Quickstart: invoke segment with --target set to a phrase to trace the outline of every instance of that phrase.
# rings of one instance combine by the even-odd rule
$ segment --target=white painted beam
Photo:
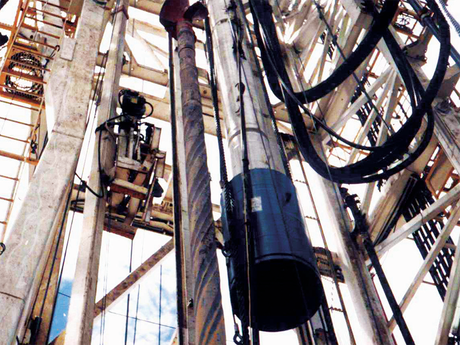
[[[379,113],[375,110],[376,109],[379,110],[393,85],[390,83],[386,83],[383,90],[378,99],[375,103],[375,109],[374,109],[372,109],[371,113],[366,120],[365,124],[361,127],[359,132],[358,137],[355,141],[356,144],[362,145],[370,130],[373,123],[375,119]],[[355,159],[360,151],[354,147],[348,159],[347,165],[353,163]],[[381,122],[381,128],[386,126]],[[391,74],[391,73],[387,76],[387,80]]]
[[[390,123],[392,115],[395,109],[397,104],[398,92],[401,83],[394,70],[390,81],[392,88],[388,101],[386,105],[385,112],[383,118],[386,123]],[[363,195],[364,195],[361,205],[363,214],[368,215],[376,182],[371,182],[365,186]],[[385,142],[387,138],[388,134],[388,130],[386,126],[382,125],[378,136],[377,145],[378,146]]]
[[[453,264],[451,268],[447,290],[445,297],[437,334],[435,342],[436,345],[444,345],[448,343],[448,339],[452,326],[458,327],[458,325],[453,325],[454,317],[460,310],[459,302],[460,286],[460,251],[456,250]],[[460,237],[456,243],[460,243]]]
[[[445,245],[452,231],[457,224],[458,220],[460,217],[460,203],[457,203],[454,207],[448,220],[429,252],[411,284],[407,290],[399,305],[402,313],[404,313],[412,299],[415,295],[424,278],[429,271],[438,255]],[[390,330],[393,331],[396,326],[396,322],[394,318],[392,318],[389,323]]]
[[[363,93],[356,100],[334,123],[329,126],[335,131],[340,130],[346,123],[368,100],[367,96]],[[376,81],[369,86],[366,90],[367,94],[371,97],[373,97],[377,90],[381,87],[386,83],[387,83],[388,79],[391,74],[392,70],[391,68],[387,68],[377,79]],[[330,140],[330,136],[325,136],[325,140]]]
[[[388,236],[386,240],[375,247],[376,251],[379,257],[381,256],[398,243],[406,238],[415,231],[419,229],[422,225],[431,220],[450,205],[460,199],[460,184],[453,188],[447,193],[430,206],[408,222],[396,230],[395,232]]]
[[[103,312],[107,312],[114,308],[118,303],[151,274],[158,265],[167,258],[174,248],[173,238],[171,239],[153,254],[132,272],[115,287],[96,303],[94,310],[94,321],[98,320]]]
[[[67,61],[63,64],[68,82],[60,92],[65,93],[62,110],[51,132],[49,142],[42,156],[23,203],[18,217],[11,230],[10,235],[6,242],[8,250],[0,257],[0,306],[0,322],[3,330],[0,334],[0,344],[9,344],[16,343],[15,336],[21,314],[27,309],[36,291],[54,235],[53,231],[58,212],[68,186],[73,181],[74,173],[83,141],[86,124],[86,117],[91,91],[91,83],[96,62],[98,37],[101,29],[100,24],[104,10],[90,0],[85,0],[83,10],[76,33],[77,48],[74,53],[73,61]],[[60,60],[59,53],[56,59]]]
[[[104,171],[108,173],[112,168],[115,155],[113,138],[107,131],[103,130],[96,133],[91,171],[88,184],[89,188],[101,197],[96,196],[87,189],[85,195],[85,205],[83,219],[83,224],[75,274],[72,289],[66,333],[64,345],[87,345],[91,343],[94,303],[95,299],[100,256],[100,252],[106,207],[106,196],[105,187],[101,186],[100,174]],[[97,117],[97,126],[99,127],[116,114],[118,87],[121,71],[124,47],[124,36],[127,19],[123,10],[114,14],[114,24],[102,92],[101,101]],[[126,8],[129,4],[128,0],[123,0],[120,5]],[[98,6],[94,11],[99,11],[104,9]],[[95,3],[90,0],[85,1]]]
[[[173,242],[173,238],[153,254],[109,292],[100,300],[96,304],[94,310],[94,322],[97,322],[100,318],[102,312],[108,312],[113,308],[126,296],[152,273],[155,267],[163,261],[172,251],[174,247]],[[64,344],[66,334],[65,330],[53,340],[52,345],[60,345]]]
[[[360,331],[355,332],[356,344],[363,344],[388,345],[394,344],[387,326],[387,321],[383,311],[382,307],[368,270],[365,264],[363,255],[357,248],[351,236],[352,225],[344,206],[337,185],[313,173],[307,175],[309,184],[314,185],[319,187],[322,193],[316,193],[313,197],[317,205],[327,205],[327,207],[318,207],[320,217],[327,217],[330,227],[330,231],[334,236],[338,255],[341,261],[341,266],[345,279],[353,304],[353,308],[359,317],[359,321],[351,319],[352,326]]]

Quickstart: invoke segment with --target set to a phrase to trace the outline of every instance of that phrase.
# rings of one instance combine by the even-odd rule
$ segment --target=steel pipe
[[[207,166],[207,157],[204,136],[204,128],[201,99],[195,57],[195,38],[191,21],[178,21],[176,28],[180,66],[180,78],[182,93],[182,105],[184,124],[185,149],[186,159],[186,175],[188,198],[189,220],[191,235],[191,254],[193,274],[196,279],[194,293],[196,344],[225,344],[225,334],[223,314],[221,303],[220,282],[216,251],[214,223],[212,213],[210,178]]]

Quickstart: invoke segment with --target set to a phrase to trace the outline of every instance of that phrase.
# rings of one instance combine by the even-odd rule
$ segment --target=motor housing
[[[146,111],[146,101],[145,97],[139,94],[139,92],[133,91],[128,89],[124,89],[121,93],[122,98],[121,99],[121,107],[124,113],[128,114],[139,119],[142,118]]]

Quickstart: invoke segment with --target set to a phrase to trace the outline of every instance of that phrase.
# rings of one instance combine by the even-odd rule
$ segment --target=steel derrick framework
[[[396,325],[379,283],[372,279],[374,270],[355,230],[358,222],[347,214],[337,185],[327,181],[329,178],[341,183],[362,182],[339,167],[353,166],[365,184],[356,186],[341,185],[358,194],[368,235],[381,262],[397,257],[409,265],[408,275],[415,275],[405,286],[396,280],[394,273],[400,268],[383,264],[395,296],[416,344],[427,338],[416,325],[422,321],[411,314],[418,291],[432,289],[426,306],[421,307],[438,330],[431,332],[431,343],[443,344],[457,341],[459,318],[455,311],[458,300],[458,256],[456,255],[459,211],[458,92],[455,87],[459,76],[456,49],[450,49],[453,65],[439,66],[432,76],[425,74],[423,65],[435,65],[440,51],[432,54],[429,43],[441,39],[441,59],[446,60],[445,26],[456,24],[438,1],[447,21],[444,23],[434,4],[417,1],[355,3],[352,1],[228,1],[227,19],[238,30],[249,60],[250,46],[258,46],[252,68],[267,76],[265,87],[278,97],[269,97],[297,191],[306,192],[306,184],[313,188],[312,202],[302,200],[310,236],[318,238],[323,228],[324,239],[313,242],[317,262],[324,286],[331,292],[324,310],[331,310],[332,329],[321,313],[297,329],[299,343],[334,343],[334,330],[339,343],[404,343],[398,332],[391,338]],[[4,228],[0,242],[6,243],[1,255],[2,276],[9,277],[10,267],[28,260],[16,250],[25,244],[15,237],[33,196],[26,195],[24,205],[15,202],[19,181],[28,184],[29,174],[22,172],[25,166],[42,179],[38,190],[33,179],[29,182],[37,197],[52,187],[48,171],[54,170],[46,152],[51,152],[51,134],[69,128],[62,116],[70,96],[62,96],[72,85],[62,83],[65,79],[82,82],[83,76],[76,76],[79,64],[85,64],[76,53],[91,20],[113,25],[123,17],[127,27],[119,32],[125,47],[117,58],[103,53],[96,53],[103,26],[96,25],[93,66],[89,66],[85,76],[87,85],[94,85],[78,102],[88,102],[92,96],[108,92],[112,105],[99,105],[98,111],[119,108],[113,98],[119,88],[104,92],[101,86],[109,78],[111,66],[120,73],[120,89],[132,88],[152,106],[151,118],[170,121],[171,101],[185,91],[176,74],[175,92],[166,93],[175,74],[168,72],[167,34],[158,20],[163,1],[138,1],[128,4],[90,2],[95,8],[92,18],[83,2],[21,1],[14,23],[0,25],[11,36],[3,51],[0,98],[6,109],[0,134],[0,155],[6,163],[0,172],[1,180],[9,181],[1,197],[8,206],[2,206]],[[176,142],[179,149],[175,175],[180,176],[181,199],[173,199],[171,168],[164,159],[172,154],[169,148],[160,150],[160,133],[168,130],[155,123],[148,150],[140,140],[138,156],[122,156],[119,151],[122,139],[114,139],[118,148],[107,144],[107,150],[118,150],[116,167],[107,185],[114,196],[104,208],[95,208],[99,220],[95,229],[110,230],[110,236],[136,237],[137,228],[173,236],[174,201],[182,206],[182,327],[174,341],[184,344],[193,343],[195,328],[191,290],[196,279],[191,272],[186,188],[183,185],[187,169],[181,148],[185,144],[179,127]],[[1,303],[16,311],[16,319],[8,324],[9,341],[17,336],[21,343],[45,343],[57,289],[64,231],[59,231],[60,217],[68,211],[83,212],[95,195],[84,197],[85,183],[73,185],[73,169],[68,170],[67,180],[62,182],[62,204],[56,204],[54,213],[45,213],[35,204],[38,217],[51,217],[43,247],[32,249],[41,264],[28,272],[30,285],[21,292],[0,282]],[[202,100],[203,128],[207,135],[215,135],[213,92],[206,52],[204,21],[193,21],[196,38],[199,90]],[[139,283],[144,272],[149,272],[168,253],[173,245],[168,243],[110,292],[108,305],[102,300],[96,305],[97,312],[107,307]],[[367,44],[366,37],[375,34],[372,28],[378,15],[391,5],[395,8],[388,12],[381,40]],[[110,121],[97,134],[109,143],[124,125],[117,124],[112,130]],[[224,100],[228,96],[220,91],[217,105],[222,121],[228,116]],[[307,92],[322,84],[329,91],[316,99]],[[219,216],[215,219],[217,246],[224,246]],[[75,155],[62,163],[71,167],[79,152],[71,152],[62,146],[61,155]],[[298,162],[306,160],[327,180],[320,179]],[[165,188],[160,198],[152,196],[158,179]],[[127,146],[144,129],[126,130],[133,137],[122,143]],[[24,225],[26,241],[33,239],[33,227]],[[85,249],[90,258],[100,255],[97,243],[92,250]],[[97,279],[94,269],[83,274],[81,279]],[[400,253],[410,244],[413,245],[412,257]],[[91,325],[92,315],[82,315],[82,324]],[[87,184],[98,194],[98,178]],[[42,158],[51,170],[35,168]],[[209,163],[212,179],[218,181],[214,164]],[[63,332],[54,343],[69,343]],[[352,297],[343,299],[338,289],[347,290]],[[19,308],[8,299],[12,296],[22,301]],[[223,34],[213,38],[216,52]],[[369,166],[388,162],[371,173]],[[365,179],[375,173],[384,180]],[[428,112],[428,115],[417,114],[416,106]],[[216,196],[221,191],[215,185],[210,192]],[[207,148],[217,163],[217,151]],[[391,146],[399,149],[376,155]],[[217,58],[216,68],[228,63]],[[341,82],[330,82],[338,72]],[[141,170],[144,166],[150,173],[147,179]],[[226,80],[217,79],[221,91]],[[308,135],[311,147],[301,141]],[[111,164],[104,152],[103,164]],[[399,130],[405,138],[396,140]],[[220,213],[219,206],[213,205],[213,211]],[[10,214],[17,212],[16,224]],[[308,134],[297,130],[303,125]],[[78,130],[84,131],[84,119]],[[318,158],[310,159],[314,150]],[[230,340],[233,330],[225,336]]]

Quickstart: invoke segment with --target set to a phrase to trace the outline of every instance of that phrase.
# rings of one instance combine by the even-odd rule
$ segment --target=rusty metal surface
[[[194,305],[196,321],[196,344],[225,344],[225,334],[223,312],[221,302],[220,283],[216,253],[215,234],[210,193],[210,178],[207,166],[207,159],[204,136],[204,128],[202,116],[202,109],[195,58],[195,38],[191,23],[187,21],[180,21],[176,27],[180,64],[180,75],[182,94],[182,105],[184,121],[184,128],[187,174],[186,174],[191,235],[191,256],[193,268],[193,274],[195,278]]]
[[[173,37],[177,39],[176,32],[175,28],[177,23],[183,20],[184,14],[189,6],[189,0],[166,0],[163,5],[160,12],[160,21],[167,31],[171,33]]]

